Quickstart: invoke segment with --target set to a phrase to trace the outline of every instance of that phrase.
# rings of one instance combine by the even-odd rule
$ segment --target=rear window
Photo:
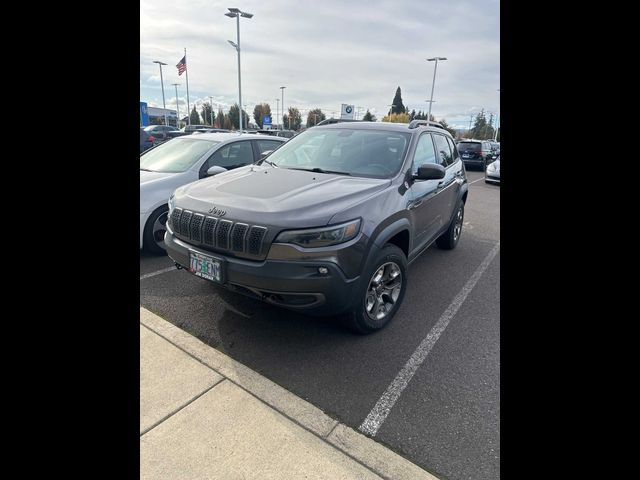
[[[459,153],[460,152],[467,151],[480,152],[481,150],[481,145],[480,143],[470,142],[461,142],[457,145]]]

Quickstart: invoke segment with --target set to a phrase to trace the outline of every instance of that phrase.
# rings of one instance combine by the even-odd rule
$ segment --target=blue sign
[[[140,118],[141,126],[149,126],[150,121],[149,120],[148,107],[146,102],[140,102]]]
[[[271,116],[264,116],[263,119],[263,125],[271,125],[272,123],[272,121]]]

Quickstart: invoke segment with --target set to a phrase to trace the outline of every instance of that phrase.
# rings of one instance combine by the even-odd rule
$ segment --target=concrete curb
[[[280,413],[289,418],[345,454],[361,463],[383,478],[403,480],[414,479],[437,480],[437,478],[406,459],[380,444],[331,418],[318,408],[245,366],[206,344],[141,306],[140,311],[140,323],[213,370],[225,377]]]

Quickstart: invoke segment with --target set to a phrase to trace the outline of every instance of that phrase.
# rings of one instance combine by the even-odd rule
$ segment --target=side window
[[[450,147],[446,137],[438,134],[433,135],[437,151],[439,152],[440,160],[440,164],[445,167],[453,163],[452,155]]]
[[[430,134],[424,133],[420,138],[416,147],[413,163],[412,171],[413,175],[417,173],[419,167],[428,163],[437,163],[433,142]]]
[[[258,140],[257,143],[259,151],[259,155],[266,151],[274,150],[279,147],[282,143],[282,142],[273,141],[267,140]]]
[[[449,145],[452,152],[452,163],[455,163],[459,158],[459,154],[457,150],[457,148],[454,142],[448,137],[447,138]]]
[[[229,169],[237,168],[249,164],[254,163],[253,150],[250,141],[240,141],[229,144],[218,150],[210,157],[206,163],[206,170],[212,166],[220,166]]]

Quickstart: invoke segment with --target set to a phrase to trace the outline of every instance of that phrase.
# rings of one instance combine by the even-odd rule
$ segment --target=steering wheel
[[[392,173],[392,172],[389,168],[384,165],[380,164],[371,164],[366,167],[367,170],[372,169],[376,170],[381,171],[380,173],[384,175],[388,175]]]

